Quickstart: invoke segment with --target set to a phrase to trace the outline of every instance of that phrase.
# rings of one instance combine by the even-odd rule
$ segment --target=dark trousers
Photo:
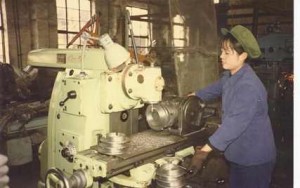
[[[252,166],[244,166],[233,163],[230,163],[230,188],[269,188],[271,180],[272,173],[274,166],[275,162],[269,162],[264,164]]]

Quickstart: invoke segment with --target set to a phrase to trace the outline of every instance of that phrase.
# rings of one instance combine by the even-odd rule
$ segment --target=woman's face
[[[243,65],[246,58],[245,57],[245,52],[241,53],[243,54],[239,54],[230,46],[230,42],[228,41],[224,41],[224,42],[221,49],[221,55],[220,55],[222,66],[225,70],[229,70],[233,76]],[[247,58],[247,55],[246,56]]]

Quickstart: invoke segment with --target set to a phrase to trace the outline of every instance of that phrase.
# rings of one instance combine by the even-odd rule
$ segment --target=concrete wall
[[[56,12],[55,1],[51,0],[6,0],[5,4],[7,13],[7,27],[9,46],[9,51],[10,63],[20,68],[26,67],[27,56],[28,52],[33,49],[49,47],[56,47],[57,41],[57,33]]]
[[[188,93],[202,88],[213,82],[219,78],[218,69],[218,40],[217,31],[216,14],[214,6],[213,1],[207,0],[203,0],[199,1],[195,1],[195,3],[185,5],[186,7],[185,13],[189,19],[188,24],[190,28],[190,44],[189,49],[184,51],[185,57],[183,61],[178,58],[175,58],[176,72],[177,76],[178,88],[179,95],[185,95]],[[180,7],[184,7],[183,3]]]
[[[5,1],[6,8],[7,14],[7,27],[9,46],[9,55],[10,63],[19,67],[22,67],[22,62],[25,62],[27,53],[29,50],[31,46],[31,30],[30,17],[30,13],[28,10],[30,9],[30,5],[28,0],[21,0],[17,1],[15,0],[11,0],[9,1]]]
[[[158,55],[160,58],[160,65],[162,68],[162,72],[166,82],[165,92],[165,96],[175,95],[184,96],[188,93],[202,88],[215,81],[219,77],[218,68],[218,43],[217,28],[215,7],[212,1],[208,0],[203,0],[199,1],[195,0],[189,0],[187,1],[180,1],[180,4],[178,5],[179,9],[172,9],[172,14],[176,15],[177,13],[181,13],[185,18],[185,26],[189,29],[188,44],[182,49],[173,49],[170,39],[171,31],[169,25],[162,23],[163,18],[157,20],[153,27],[154,31],[153,35],[158,45]],[[169,9],[166,7],[159,7],[155,9],[156,13],[161,13]]]

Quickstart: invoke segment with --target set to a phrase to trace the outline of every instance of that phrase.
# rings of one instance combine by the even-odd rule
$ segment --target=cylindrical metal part
[[[116,132],[111,132],[106,135],[106,137],[104,137],[100,138],[100,142],[98,144],[98,149],[97,147],[98,152],[108,155],[119,155],[124,153],[128,147],[129,141],[130,141],[128,137],[125,134]]]
[[[156,174],[156,178],[155,176],[157,187],[162,188],[180,188],[185,186],[186,184],[185,177],[186,171],[178,165],[170,163],[167,163],[162,165],[157,169]]]
[[[134,99],[141,99],[144,103],[153,104],[160,102],[162,98],[162,92],[165,83],[161,73],[161,69],[158,67],[141,67],[136,64],[133,64],[126,67],[123,72],[122,80],[122,84],[123,90],[129,98]]]
[[[85,173],[81,170],[76,170],[69,179],[69,182],[70,188],[82,188],[86,187],[87,183],[86,176],[85,178]]]
[[[146,118],[149,125],[151,129],[158,131],[160,131],[168,128],[174,125],[174,124],[177,120],[178,116],[178,110],[179,104],[178,100],[173,100],[171,101],[164,101],[160,102],[162,103],[149,105],[146,110]]]
[[[198,130],[202,127],[203,123],[204,114],[205,104],[202,100],[194,96],[188,97],[176,97],[165,100],[157,104],[149,105],[146,110],[146,118],[149,125],[153,130],[159,131],[163,130],[168,129],[172,132],[179,134],[185,134],[194,131]]]

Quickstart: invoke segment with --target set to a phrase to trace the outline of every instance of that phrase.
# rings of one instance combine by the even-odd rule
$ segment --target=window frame
[[[63,18],[59,17],[59,15],[57,15],[57,19],[58,24],[57,26],[58,38],[57,47],[62,49],[66,49],[68,44],[80,30],[85,24],[85,23],[89,21],[95,13],[95,1],[93,0],[76,0],[75,4],[76,3],[78,3],[76,8],[72,7],[69,3],[71,2],[67,0],[56,0],[56,4],[57,14],[58,14],[59,10],[57,9],[64,9],[64,14]],[[90,9],[88,10],[83,10],[81,6],[81,1],[90,1],[90,6],[89,4]],[[81,37],[75,40],[75,41],[70,47],[77,47],[82,45]],[[78,18],[71,20],[70,18],[70,14],[68,14],[72,11],[78,11]],[[69,27],[69,25],[71,21],[75,22],[73,23],[78,23],[78,29],[77,31],[73,30]],[[89,11],[89,19],[83,21],[82,18],[83,11]],[[59,28],[60,27],[59,22],[61,21],[65,22],[65,26],[64,24],[65,29]],[[57,5],[57,1],[61,1],[65,4],[64,5],[63,7]],[[61,40],[62,42],[61,36],[65,37],[63,38],[64,42],[62,44]]]
[[[152,23],[151,23],[146,20],[141,19],[139,20],[133,19],[135,20],[131,20],[133,32],[137,50],[139,54],[143,54],[144,55],[148,53],[151,47],[151,38],[153,30],[152,25]],[[139,17],[147,17],[148,13],[149,15],[149,10],[145,8],[143,8],[132,6],[126,6],[126,11],[127,9],[130,13],[130,16]],[[140,25],[142,24],[147,24],[147,30],[145,33],[141,34],[140,35],[135,32],[135,26]],[[128,48],[133,50],[133,45],[131,39],[131,34],[129,31],[130,28],[128,28]],[[142,39],[147,39],[147,41],[145,45],[138,45],[138,40],[144,40]],[[141,10],[145,11],[145,13],[139,15],[132,12],[135,11],[137,12]]]
[[[189,27],[188,27],[184,24],[185,20],[186,19],[182,16],[178,14],[172,19],[173,25],[173,39],[174,47],[177,48],[183,48],[189,45]],[[183,33],[183,35],[181,36],[175,36],[175,33],[176,27],[180,27],[182,29]],[[183,45],[176,45],[177,42],[175,41],[183,41]],[[178,21],[175,20],[178,15],[181,19],[182,20]]]

